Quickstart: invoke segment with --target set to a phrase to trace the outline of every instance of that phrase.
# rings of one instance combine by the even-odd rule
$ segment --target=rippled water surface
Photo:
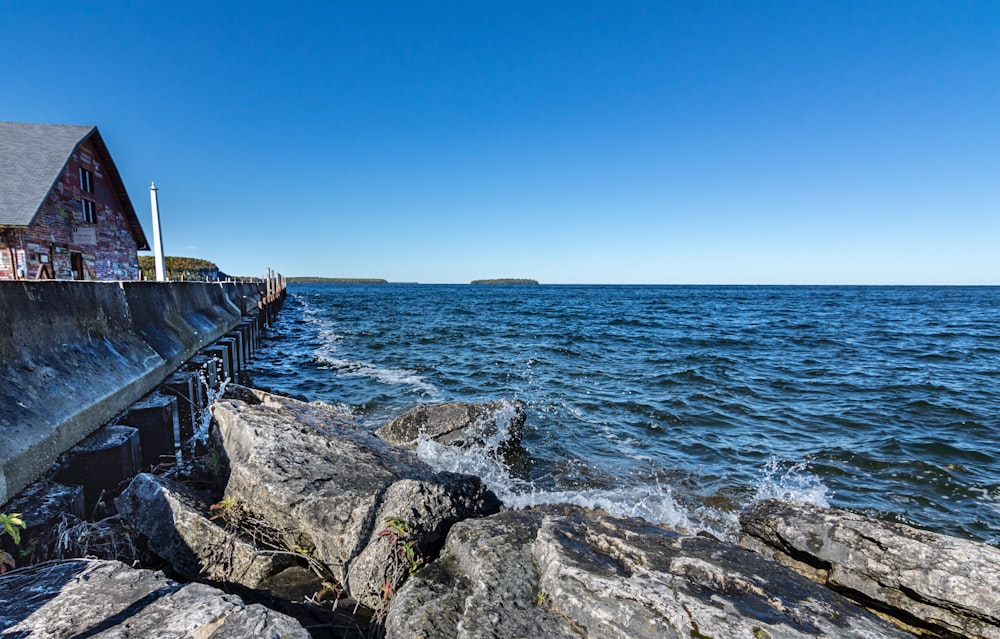
[[[459,453],[426,443],[420,454],[435,466],[478,473],[512,506],[563,500],[603,507],[611,511],[731,536],[737,510],[756,499],[781,495],[849,509],[1000,545],[1000,287],[670,287],[634,286],[292,285],[287,305],[251,372],[259,387],[351,411],[363,424],[376,426],[421,402],[518,398],[528,407],[523,456],[500,464],[487,450]]]

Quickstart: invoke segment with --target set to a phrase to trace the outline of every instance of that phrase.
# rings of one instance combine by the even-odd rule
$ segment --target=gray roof
[[[67,126],[0,122],[0,224],[28,226],[42,205],[77,145],[96,129],[92,126]]]
[[[125,210],[125,216],[141,250],[148,244],[119,174],[95,126],[59,125],[0,122],[0,225],[26,226],[30,225],[78,145],[92,136],[97,147],[105,155],[106,169]]]

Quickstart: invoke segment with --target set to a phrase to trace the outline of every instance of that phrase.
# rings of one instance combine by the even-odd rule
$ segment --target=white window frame
[[[81,200],[81,210],[83,217],[83,222],[91,224],[96,224],[96,212],[95,214],[96,204],[93,200],[83,197]]]
[[[81,191],[88,193],[93,193],[93,175],[91,171],[81,166],[79,170],[80,182]]]

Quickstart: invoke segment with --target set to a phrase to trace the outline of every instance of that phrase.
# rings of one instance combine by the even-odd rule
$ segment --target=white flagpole
[[[154,181],[150,188],[150,193],[153,221],[153,235],[155,270],[156,281],[162,282],[166,281],[163,250],[158,205],[157,188]]]

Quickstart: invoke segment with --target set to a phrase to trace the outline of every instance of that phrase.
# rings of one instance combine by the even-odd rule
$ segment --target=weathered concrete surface
[[[507,511],[484,519],[464,521],[453,526],[440,558],[411,577],[395,595],[386,620],[387,639],[529,637],[638,639],[705,638],[850,638],[891,639],[911,636],[776,562],[714,539],[676,534],[635,519],[618,519],[585,509],[551,507],[526,511]]]
[[[869,606],[897,619],[904,625],[929,636],[959,636],[1000,639],[1000,549],[970,541],[915,529],[909,526],[876,520],[853,513],[796,502],[765,500],[755,504],[740,516],[742,531],[740,545],[783,562],[814,580],[855,598]]]
[[[268,579],[296,563],[292,557],[263,551],[209,519],[209,505],[181,485],[162,477],[143,473],[136,476],[125,491],[115,500],[119,513],[127,520],[133,529],[147,537],[150,550],[167,561],[177,573],[189,579],[239,584],[254,589],[268,588]]]
[[[122,285],[136,333],[158,353],[168,369],[174,370],[201,348],[221,337],[238,324],[241,318],[240,308],[234,304],[221,283],[176,282],[166,286],[157,282],[129,282]],[[157,304],[149,304],[154,299]],[[228,285],[233,288],[239,285]]]
[[[218,400],[211,408],[231,470],[225,494],[244,503],[251,511],[285,533],[288,545],[314,549],[315,557],[327,564],[352,597],[373,608],[382,601],[382,588],[387,582],[394,584],[405,576],[406,566],[400,555],[401,544],[412,542],[412,549],[422,557],[434,556],[454,522],[498,511],[500,502],[476,477],[451,473],[437,473],[406,450],[391,446],[328,408],[242,389],[241,396],[257,405],[236,399]]]
[[[131,568],[119,562],[94,560],[73,560],[65,562],[20,570],[0,576],[0,636],[20,639],[105,638],[141,637],[145,639],[175,639],[183,637],[203,639],[245,639],[253,637],[272,639],[308,639],[310,635],[296,620],[256,604],[247,605],[239,598],[206,585],[195,583],[181,584],[168,579],[162,573]]]
[[[232,284],[75,282],[69,281],[0,281],[0,491],[0,505],[47,471],[61,454],[149,392],[188,357],[239,323],[241,313],[231,300],[248,293],[253,285]]]
[[[383,439],[397,445],[414,446],[420,436],[428,437],[442,444],[457,446],[486,445],[492,443],[506,447],[518,445],[521,441],[526,416],[524,402],[506,399],[474,403],[457,402],[419,405],[376,430],[376,434]]]

